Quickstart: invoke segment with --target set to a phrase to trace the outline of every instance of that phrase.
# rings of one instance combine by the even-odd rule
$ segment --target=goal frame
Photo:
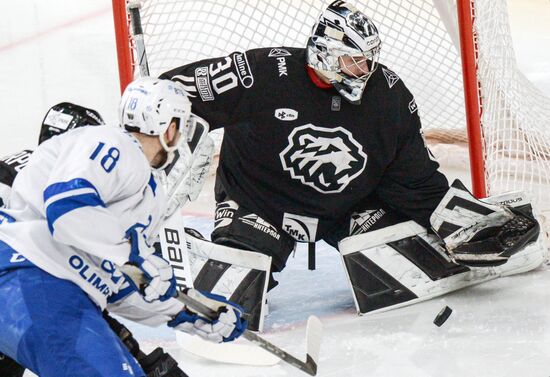
[[[485,157],[483,142],[481,116],[483,109],[481,98],[481,84],[478,79],[477,72],[478,53],[474,23],[475,19],[475,0],[457,0],[457,13],[461,55],[462,75],[464,89],[463,93],[465,101],[466,127],[467,131],[470,168],[473,194],[478,198],[483,198],[487,196]],[[130,16],[127,10],[127,0],[112,0],[118,66],[121,94],[134,77],[134,70],[135,64],[133,50],[135,45],[130,32]]]

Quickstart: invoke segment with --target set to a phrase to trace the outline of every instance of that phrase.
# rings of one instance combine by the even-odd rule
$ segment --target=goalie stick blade
[[[308,354],[305,362],[300,360],[273,344],[269,342],[250,330],[245,330],[242,337],[256,344],[260,347],[276,356],[287,363],[313,376],[317,374],[317,362]],[[210,319],[216,318],[217,314],[213,309],[189,296],[182,292],[179,292],[176,298],[182,302],[188,307],[197,312]],[[320,346],[319,327],[320,322],[317,317],[317,321],[312,320],[312,326],[313,330],[308,333],[313,335],[311,341],[307,340],[306,343],[312,350],[318,356]]]
[[[234,342],[217,344],[204,340],[200,337],[186,334],[177,330],[176,335],[176,340],[181,349],[193,355],[209,360],[221,363],[254,366],[272,366],[278,364],[280,359],[274,355],[256,346],[244,344],[239,344],[238,341]]]
[[[306,351],[307,353],[307,359],[306,363],[308,363],[313,367],[316,372],[317,369],[317,365],[319,358],[320,348],[322,339],[322,335],[323,327],[321,322],[319,318],[315,316],[310,316],[308,319],[306,331],[307,347]]]

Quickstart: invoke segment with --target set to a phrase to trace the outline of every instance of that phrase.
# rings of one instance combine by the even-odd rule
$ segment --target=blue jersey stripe
[[[148,183],[151,188],[152,191],[154,196],[156,196],[156,192],[157,184],[153,175],[152,173],[151,175]]]
[[[105,207],[105,205],[99,196],[94,193],[84,194],[66,197],[51,203],[46,209],[46,216],[50,233],[54,233],[53,224],[58,218],[71,211],[80,208],[87,206],[98,206]]]
[[[14,218],[6,213],[0,210],[0,224],[5,223],[3,222],[12,223],[16,221],[15,218]]]
[[[107,299],[107,302],[111,304],[120,301],[134,292],[138,292],[139,290],[135,283],[133,281],[128,275],[124,274],[125,279],[125,283],[120,287],[119,291],[115,294],[110,295]]]
[[[76,178],[66,182],[60,182],[52,184],[45,189],[43,196],[45,202],[52,197],[56,195],[70,191],[79,189],[88,188],[93,189],[96,193],[99,198],[100,196],[98,191],[92,183],[85,179],[81,178]]]

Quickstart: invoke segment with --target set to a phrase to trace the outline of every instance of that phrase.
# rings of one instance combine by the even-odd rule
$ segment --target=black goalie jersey
[[[217,176],[231,199],[255,212],[266,220],[292,234],[300,227],[309,233],[308,241],[322,239],[336,223],[348,218],[366,197],[375,193],[388,206],[425,226],[429,226],[429,217],[448,188],[448,184],[426,147],[421,132],[417,107],[414,98],[397,75],[381,64],[370,79],[360,105],[348,104],[334,88],[324,89],[317,87],[307,73],[304,48],[261,48],[242,53],[236,52],[226,57],[204,60],[174,69],[160,76],[181,82],[190,94],[194,112],[208,121],[212,129],[225,128]]]

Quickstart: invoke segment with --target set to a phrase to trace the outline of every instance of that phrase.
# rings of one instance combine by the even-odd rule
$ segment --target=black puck
[[[452,309],[448,306],[445,306],[438,314],[435,318],[433,322],[435,325],[439,327],[443,325],[452,313]]]

